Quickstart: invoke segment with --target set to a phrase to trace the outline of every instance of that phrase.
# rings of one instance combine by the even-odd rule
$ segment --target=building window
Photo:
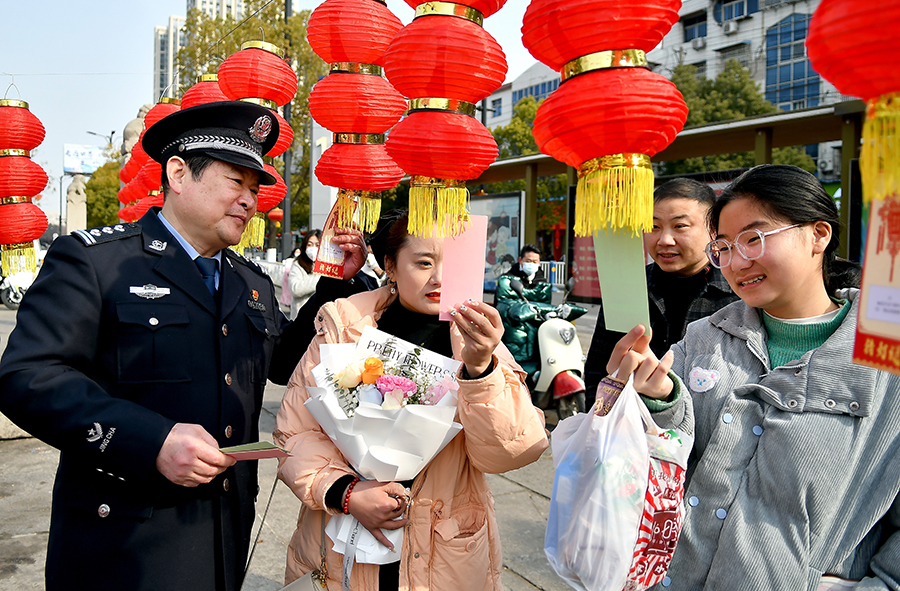
[[[717,0],[713,6],[713,15],[717,23],[721,23],[732,20],[744,18],[755,13],[759,12],[759,0]]]
[[[699,80],[706,78],[707,72],[707,66],[706,61],[702,61],[691,65],[695,68],[695,77]]]
[[[793,14],[767,30],[766,35],[766,99],[785,111],[818,106],[820,99],[820,89],[821,83],[819,75],[812,69],[806,56],[804,43],[807,33],[810,15]]]
[[[696,38],[707,36],[707,15],[706,12],[681,19],[684,31],[684,41],[689,42]]]
[[[722,67],[731,59],[737,60],[744,68],[749,68],[752,59],[749,43],[742,43],[726,48],[719,51]]]
[[[502,116],[502,99],[493,99],[491,107],[492,111],[492,117],[496,118]]]

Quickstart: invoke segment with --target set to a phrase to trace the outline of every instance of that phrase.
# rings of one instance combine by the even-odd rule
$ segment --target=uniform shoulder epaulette
[[[264,268],[257,262],[241,254],[235,252],[227,248],[227,252],[237,261],[243,264],[250,269],[261,275],[268,277],[268,274]]]
[[[141,234],[142,229],[139,223],[122,223],[113,225],[81,230],[76,230],[70,233],[80,240],[87,246],[91,246]]]

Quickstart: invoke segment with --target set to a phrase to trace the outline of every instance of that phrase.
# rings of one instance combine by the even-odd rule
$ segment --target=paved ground
[[[43,589],[43,567],[45,559],[52,485],[58,459],[57,451],[34,438],[0,440],[0,591]],[[489,476],[500,526],[504,560],[503,584],[507,591],[564,591],[570,588],[555,575],[544,556],[543,540],[553,476],[553,464],[548,450],[538,461],[524,468],[503,474]],[[278,483],[252,559],[250,570],[244,586],[244,591],[274,591],[282,588],[286,549],[299,511],[299,502],[287,487]],[[270,437],[284,388],[270,384],[266,391],[260,423],[260,431]],[[262,460],[260,464],[260,485],[262,490],[257,508],[257,531],[275,476],[275,460]],[[578,321],[579,337],[586,353],[598,308],[593,308],[590,313]],[[15,313],[2,307],[0,311],[0,350],[5,349],[7,337],[15,324]],[[552,427],[556,420],[555,413],[548,412],[548,426]]]

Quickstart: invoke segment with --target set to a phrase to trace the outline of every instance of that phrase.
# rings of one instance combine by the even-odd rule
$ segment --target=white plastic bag
[[[663,578],[681,527],[683,484],[683,474],[693,438],[673,430],[663,432],[656,425],[629,380],[607,415],[599,416],[590,411],[561,421],[552,434],[551,444],[556,471],[545,540],[545,552],[552,567],[573,588],[590,591],[615,591],[645,589]]]

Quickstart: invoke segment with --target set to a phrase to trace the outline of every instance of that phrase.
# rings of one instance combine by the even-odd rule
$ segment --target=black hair
[[[714,232],[718,231],[719,217],[724,207],[734,201],[744,198],[752,200],[773,216],[784,219],[794,224],[804,224],[824,221],[830,225],[832,232],[831,239],[824,252],[823,263],[823,279],[827,293],[832,296],[839,288],[859,286],[861,275],[859,264],[835,256],[839,245],[840,222],[837,208],[833,199],[815,176],[804,170],[794,166],[765,164],[757,166],[742,174],[723,191],[710,210],[709,223]]]
[[[396,222],[402,220],[402,234],[399,227],[391,240],[391,255],[395,261],[397,252],[406,242],[406,230],[408,219],[408,210],[403,208],[396,208],[386,212],[380,217],[375,231],[366,238],[366,243],[370,245],[379,267],[385,270],[385,257],[387,253],[389,238],[394,233]]]
[[[213,158],[203,153],[199,153],[184,156],[183,159],[191,173],[193,180],[198,181],[201,179],[204,172],[216,159]],[[163,164],[162,167],[160,184],[162,188],[162,193],[165,200],[170,188],[167,175],[166,164]]]
[[[683,178],[676,178],[668,181],[657,187],[654,191],[654,204],[658,204],[662,201],[673,198],[682,198],[694,200],[709,208],[715,203],[716,199],[715,193],[709,185],[697,181],[693,179]]]
[[[315,262],[307,256],[306,249],[308,246],[309,240],[313,237],[317,237],[321,242],[321,231],[317,229],[308,230],[307,232],[301,241],[300,247],[300,253],[297,259],[298,264],[308,273],[310,273]]]
[[[531,252],[536,254],[541,258],[542,254],[535,244],[525,244],[521,249],[519,254],[519,258],[523,258],[527,253]]]

